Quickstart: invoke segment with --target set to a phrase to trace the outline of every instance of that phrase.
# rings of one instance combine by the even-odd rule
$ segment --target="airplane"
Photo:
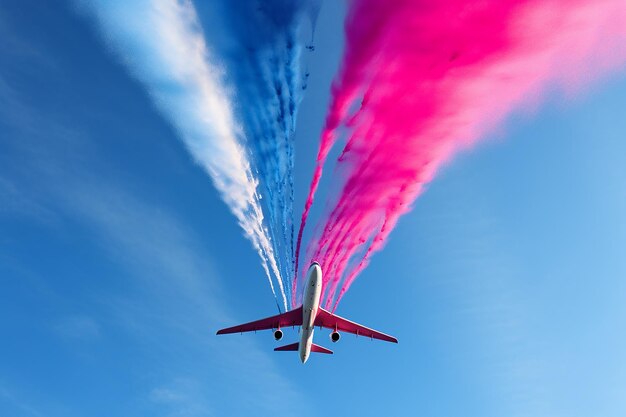
[[[334,314],[326,310],[320,306],[320,301],[322,289],[322,272],[320,264],[313,261],[308,271],[302,306],[284,313],[252,322],[223,329],[218,331],[217,335],[247,332],[261,330],[274,330],[274,337],[276,341],[282,340],[283,334],[281,328],[292,326],[301,326],[301,336],[299,342],[275,348],[274,351],[298,351],[302,364],[306,363],[311,352],[327,354],[334,354],[331,350],[313,343],[313,337],[315,326],[332,329],[330,338],[333,343],[338,342],[341,337],[339,331],[343,331],[361,336],[377,339],[394,343],[398,343],[396,338],[358,324]]]

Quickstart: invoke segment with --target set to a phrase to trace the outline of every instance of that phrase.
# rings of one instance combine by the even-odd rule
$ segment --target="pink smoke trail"
[[[306,252],[307,261],[317,260],[324,270],[325,306],[336,305],[360,272],[366,267],[372,254],[382,248],[401,215],[406,213],[439,168],[458,150],[470,146],[502,122],[511,111],[523,105],[537,104],[544,89],[554,86],[571,93],[598,75],[617,67],[626,61],[626,0],[485,0],[478,2],[462,0],[351,0],[345,26],[346,47],[340,72],[333,83],[331,104],[321,139],[313,178],[303,214],[297,245],[298,260],[303,232],[328,154],[337,141],[339,127],[346,126],[350,131],[337,165],[345,181]]]

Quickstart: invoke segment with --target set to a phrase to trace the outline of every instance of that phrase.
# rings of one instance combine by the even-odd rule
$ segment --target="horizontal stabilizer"
[[[299,343],[297,342],[295,343],[275,348],[274,351],[298,351],[299,349]],[[334,353],[330,350],[318,345],[314,344],[312,344],[311,348],[311,352],[321,353],[328,354],[332,354]]]
[[[332,354],[334,353],[330,350],[321,346],[314,344],[312,344],[311,348],[311,352],[321,353],[328,354]]]
[[[275,348],[274,351],[298,351],[299,345],[299,343],[297,342],[292,344],[291,344]]]

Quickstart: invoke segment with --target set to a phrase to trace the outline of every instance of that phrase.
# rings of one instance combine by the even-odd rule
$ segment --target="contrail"
[[[337,171],[342,173],[342,186],[338,194],[330,197],[329,210],[318,227],[319,232],[307,247],[306,261],[317,260],[324,270],[325,306],[337,305],[356,277],[367,265],[372,254],[381,249],[401,216],[407,212],[440,167],[459,150],[472,145],[500,124],[513,109],[538,102],[548,88],[559,87],[568,94],[626,61],[626,2],[622,0],[490,0],[478,2],[459,0],[351,0],[345,26],[346,46],[340,72],[333,83],[331,104],[321,139],[313,178],[303,212],[296,253],[299,258],[301,237],[328,154],[338,139],[337,128],[347,127],[350,131],[337,163]]]
[[[197,163],[208,173],[223,199],[237,219],[246,236],[252,243],[259,255],[273,293],[276,298],[272,275],[279,285],[283,307],[287,309],[288,304],[275,252],[264,220],[259,191],[259,180],[255,177],[250,154],[245,146],[245,132],[236,119],[232,102],[233,92],[226,87],[224,71],[207,46],[197,13],[191,0],[141,0],[135,1],[97,0],[78,2],[79,6],[95,17],[111,47],[122,59],[134,76],[144,85],[160,111],[174,127]]]

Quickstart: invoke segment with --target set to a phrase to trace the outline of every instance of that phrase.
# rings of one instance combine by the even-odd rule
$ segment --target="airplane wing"
[[[302,307],[277,315],[248,323],[219,330],[216,335],[235,333],[238,333],[261,330],[272,329],[276,329],[280,327],[301,326],[303,317],[302,312]]]
[[[339,331],[343,331],[361,336],[377,339],[394,343],[398,343],[397,339],[391,336],[363,326],[351,321],[334,314],[320,307],[314,323],[315,326],[319,326]]]

